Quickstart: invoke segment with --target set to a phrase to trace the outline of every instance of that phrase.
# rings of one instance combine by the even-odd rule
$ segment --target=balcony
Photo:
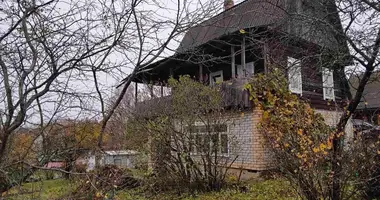
[[[241,78],[237,79],[233,79],[228,81],[224,81],[217,86],[220,87],[220,91],[222,96],[223,102],[224,107],[229,108],[240,108],[242,109],[251,107],[252,105],[251,101],[249,99],[249,93],[246,89],[245,91],[244,88],[245,84],[248,83],[249,79],[247,78]]]
[[[252,103],[249,99],[249,92],[246,90],[244,90],[244,85],[248,82],[249,78],[240,78],[238,79],[234,79],[226,81],[216,85],[215,87],[219,87],[219,91],[221,92],[222,98],[222,102],[223,106],[227,109],[243,109],[252,107]],[[140,102],[137,102],[135,108],[135,115],[142,117],[157,117],[157,116],[170,114],[171,110],[172,99],[170,95],[168,96],[158,97]]]

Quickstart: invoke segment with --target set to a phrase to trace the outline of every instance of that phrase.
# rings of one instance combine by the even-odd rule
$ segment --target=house
[[[172,77],[177,78],[181,75],[187,74],[205,84],[212,86],[219,82],[225,91],[231,91],[226,95],[229,100],[226,108],[232,112],[227,116],[233,121],[224,127],[225,134],[218,141],[224,141],[226,148],[222,148],[226,156],[239,155],[231,167],[253,171],[267,170],[270,166],[270,154],[263,144],[263,138],[256,127],[263,111],[253,108],[246,92],[241,88],[253,74],[267,73],[275,67],[281,70],[288,79],[290,91],[309,102],[316,111],[322,114],[329,125],[334,126],[342,113],[342,109],[350,95],[349,87],[344,72],[344,67],[352,63],[347,45],[334,31],[343,31],[334,0],[247,0],[234,6],[232,0],[225,0],[225,11],[191,28],[185,35],[177,50],[176,54],[150,65],[144,73],[140,73],[133,81],[140,83],[152,83],[156,85],[165,85],[165,81]],[[240,150],[229,149],[229,139],[233,136],[237,141]],[[154,115],[155,111],[148,107],[147,114]],[[159,100],[155,99],[152,103],[159,107]],[[235,114],[233,110],[241,110],[244,114]],[[351,129],[347,129],[348,133],[352,135]],[[171,97],[161,97],[166,100]],[[140,109],[139,113],[146,112]]]
[[[363,96],[360,102],[354,115],[354,119],[361,119],[369,122],[376,125],[380,125],[380,72],[378,71],[372,74],[371,78],[365,88],[363,94]],[[355,96],[357,88],[362,77],[362,73],[357,75],[353,75],[349,80],[351,88],[351,93]]]
[[[48,162],[45,166],[47,168],[57,168],[64,169],[65,165],[65,162],[59,161],[52,161]]]

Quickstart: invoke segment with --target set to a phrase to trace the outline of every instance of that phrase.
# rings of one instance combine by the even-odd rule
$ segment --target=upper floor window
[[[210,85],[212,86],[216,84],[216,83],[220,83],[223,82],[223,71],[221,70],[219,71],[210,73]]]
[[[322,72],[323,90],[323,95],[325,100],[328,99],[334,100],[335,99],[334,88],[333,72],[334,71],[328,68],[322,68]]]
[[[292,93],[301,94],[302,94],[302,81],[301,64],[301,60],[290,57],[289,56],[287,60],[288,64],[287,63],[288,71],[289,89]]]
[[[243,65],[237,65],[237,74],[239,78],[246,77],[251,77],[254,73],[254,62],[248,62],[250,63],[246,63],[246,68],[244,73]]]

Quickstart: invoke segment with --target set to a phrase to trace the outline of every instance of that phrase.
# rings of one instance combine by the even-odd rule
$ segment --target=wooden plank
[[[264,72],[265,74],[268,73],[269,62],[268,60],[269,54],[268,56],[269,51],[268,46],[266,42],[264,42],[263,47],[263,51],[264,67]]]
[[[241,61],[243,68],[244,77],[246,77],[247,73],[246,72],[246,40],[244,36],[242,41],[241,48]]]
[[[161,89],[160,87],[161,91],[161,96],[162,98],[164,93],[163,90],[163,83],[161,83]]]
[[[231,45],[231,66],[232,78],[236,78],[236,74],[235,61],[235,50],[234,46]]]
[[[154,88],[154,84],[151,84],[150,91],[151,95],[151,99],[155,98],[154,97],[154,90],[153,92]]]

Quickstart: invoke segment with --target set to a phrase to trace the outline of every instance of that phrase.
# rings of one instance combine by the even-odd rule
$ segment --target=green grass
[[[153,196],[148,196],[136,190],[126,190],[118,191],[115,199],[126,200],[146,200],[150,199],[157,200],[211,200],[270,200],[274,199],[287,200],[297,199],[294,193],[287,182],[279,179],[275,180],[256,181],[247,183],[248,190],[246,193],[242,193],[237,189],[229,189],[218,192],[203,193],[192,196],[185,194],[180,195],[171,193],[172,194],[166,193]],[[12,196],[5,197],[5,199],[13,200],[30,199],[58,199],[64,195],[70,193],[73,189],[75,185],[67,180],[59,179],[25,184],[21,187],[15,187],[8,193]]]
[[[57,199],[61,196],[63,195],[71,192],[73,188],[75,188],[73,183],[68,180],[62,179],[57,179],[53,180],[48,180],[31,183],[27,183],[20,187],[15,187],[11,189],[5,197],[4,199],[13,200],[46,199]]]
[[[270,200],[274,199],[283,200],[292,200],[297,198],[294,192],[286,181],[280,180],[268,180],[264,181],[258,181],[247,184],[249,190],[245,193],[240,192],[238,189],[230,189],[224,190],[220,192],[212,192],[200,194],[193,196],[186,194],[181,195],[169,194],[162,194],[154,196],[145,197],[137,192],[133,190],[125,191],[119,191],[117,195],[118,199],[135,200],[146,200],[150,199],[157,200],[196,200],[256,200]]]

